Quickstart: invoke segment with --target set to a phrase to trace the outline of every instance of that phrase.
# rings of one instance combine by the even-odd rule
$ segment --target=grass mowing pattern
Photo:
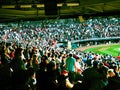
[[[110,45],[105,45],[91,48],[85,50],[85,52],[90,52],[91,51],[95,53],[104,55],[108,54],[116,57],[116,55],[117,57],[120,52],[120,44],[112,44]]]

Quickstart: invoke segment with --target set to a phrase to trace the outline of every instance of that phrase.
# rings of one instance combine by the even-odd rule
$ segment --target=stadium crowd
[[[70,40],[71,41],[75,40],[79,40],[93,38],[119,37],[120,37],[120,18],[114,18],[112,17],[104,18],[98,17],[100,18],[94,18],[80,23],[77,19],[59,20],[50,20],[34,22],[33,25],[31,21],[19,23],[0,24],[0,37],[1,41],[0,50],[0,86],[1,90],[46,90],[50,89],[59,90],[96,90],[120,90],[120,58],[117,58],[108,54],[104,55],[96,54],[92,52],[87,53],[79,51],[64,49],[56,47],[57,43]]]

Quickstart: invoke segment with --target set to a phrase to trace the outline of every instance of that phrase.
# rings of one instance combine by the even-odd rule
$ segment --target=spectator
[[[73,56],[71,52],[68,57],[66,59],[66,70],[69,72],[75,72],[76,71],[76,67],[75,62],[76,64],[76,60],[77,59],[73,58]]]
[[[24,54],[23,56],[24,49],[22,48],[17,48],[15,51],[15,56],[12,61],[11,63],[11,67],[13,70],[13,72],[17,73],[15,72],[19,72],[19,70],[26,70],[27,69],[25,64],[24,61]]]
[[[47,83],[46,79],[47,81],[46,77],[47,65],[49,62],[48,61],[48,57],[44,55],[41,57],[41,61],[38,71],[36,73],[36,78],[37,82],[36,86],[36,90],[45,90],[46,88],[46,81]]]
[[[106,90],[119,90],[120,88],[120,77],[116,76],[113,69],[109,69],[108,72],[107,76],[108,78],[108,85],[103,89]]]
[[[95,60],[93,63],[93,67],[85,69],[83,72],[83,89],[92,90],[102,90],[105,86],[103,82],[100,80],[103,80],[105,77],[105,75],[101,72],[98,71],[98,67],[96,66],[98,66],[98,62]],[[91,75],[91,73],[92,73],[92,74]]]
[[[47,65],[46,79],[46,90],[50,89],[51,90],[57,90],[59,85],[58,82],[58,76],[60,75],[57,74],[56,67],[56,63],[54,61],[50,61]]]

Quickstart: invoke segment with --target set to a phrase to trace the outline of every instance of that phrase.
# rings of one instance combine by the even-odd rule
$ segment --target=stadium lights
[[[7,9],[11,8],[15,8],[17,6],[15,5],[2,5],[1,8]],[[79,3],[66,3],[66,4],[68,7],[71,6],[79,6]],[[20,5],[20,8],[32,8],[32,4],[28,4],[30,5]],[[44,8],[44,4],[35,4],[37,8]],[[58,5],[57,3],[57,7],[62,7],[63,5],[63,3],[59,3]]]
[[[15,8],[15,5],[5,5],[0,7],[4,9],[5,8]]]
[[[62,4],[57,4],[57,7],[62,7],[64,5]]]
[[[41,8],[44,7],[44,4],[37,4],[37,8]]]
[[[79,6],[79,3],[67,3],[67,6]]]
[[[20,5],[20,8],[31,8],[33,6],[31,5]]]

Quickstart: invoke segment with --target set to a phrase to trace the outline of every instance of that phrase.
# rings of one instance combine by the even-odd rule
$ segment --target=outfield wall
[[[120,37],[108,37],[106,38],[97,38],[87,39],[79,40],[71,41],[71,48],[73,49],[78,48],[84,46],[89,46],[94,45],[105,44],[110,43],[108,44],[113,43],[120,43]],[[67,47],[67,43],[69,42],[65,41],[67,42],[60,42],[56,45],[59,47],[67,48],[65,47]]]

